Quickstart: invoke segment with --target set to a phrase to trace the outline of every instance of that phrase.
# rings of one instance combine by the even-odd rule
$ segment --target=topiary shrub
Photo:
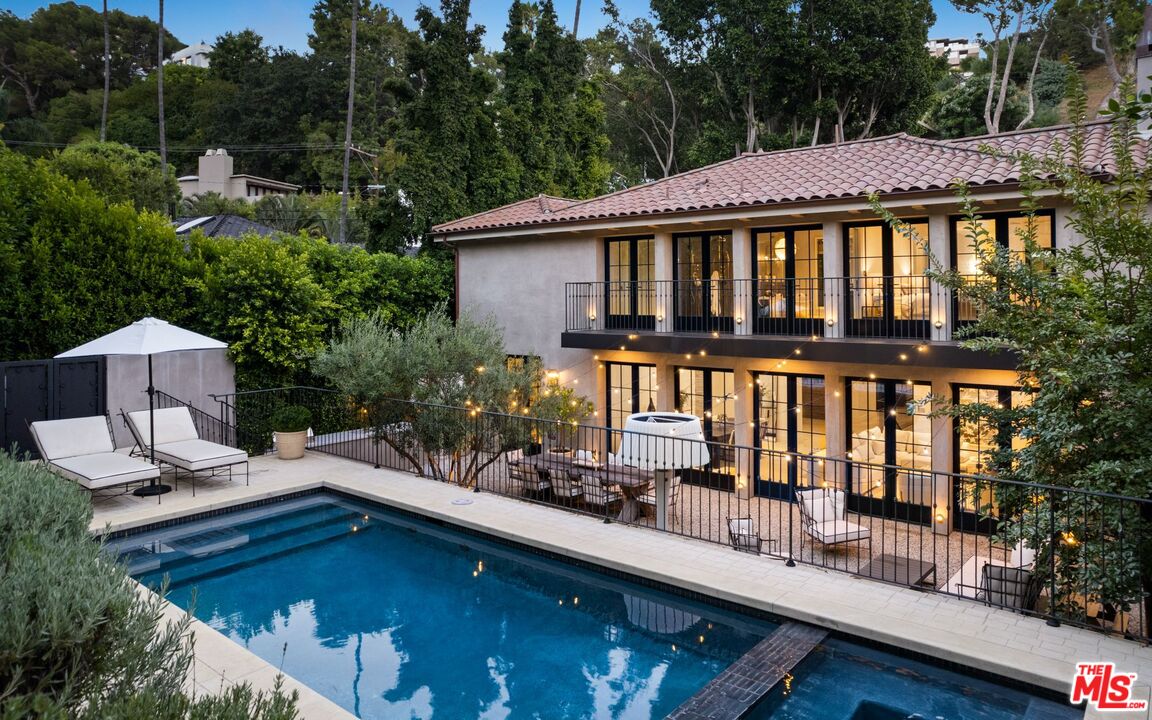
[[[307,407],[296,405],[284,405],[273,412],[270,421],[275,432],[285,433],[306,431],[312,425],[312,413]]]

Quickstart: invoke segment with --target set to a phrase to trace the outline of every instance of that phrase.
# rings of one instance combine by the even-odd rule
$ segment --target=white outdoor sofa
[[[139,458],[116,452],[109,417],[104,415],[76,418],[30,422],[31,434],[43,460],[51,471],[73,481],[93,493],[112,487],[140,483],[158,479],[161,473],[158,467]]]
[[[232,480],[232,467],[243,464],[246,484],[248,484],[248,455],[244,450],[200,439],[189,408],[181,406],[171,408],[155,409],[151,420],[149,410],[127,412],[121,411],[142,454],[147,457],[154,453],[155,460],[171,465],[175,470],[175,481],[178,487],[179,471],[184,470],[191,474],[192,494],[195,495],[196,473],[210,471],[209,477],[220,475],[225,467],[228,472],[227,477]],[[155,424],[155,445],[152,444],[153,434],[149,431],[151,422]]]

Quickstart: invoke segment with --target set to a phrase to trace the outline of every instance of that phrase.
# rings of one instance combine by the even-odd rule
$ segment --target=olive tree
[[[503,451],[523,446],[543,433],[554,431],[556,423],[584,419],[577,411],[589,404],[556,383],[543,380],[539,362],[532,361],[515,368],[508,364],[501,331],[492,319],[476,320],[464,314],[453,324],[442,305],[403,329],[393,327],[381,313],[347,320],[336,338],[315,359],[313,369],[359,403],[377,441],[385,443],[412,464],[418,474],[473,487],[483,470],[497,460]],[[542,387],[549,400],[534,408],[534,387]]]

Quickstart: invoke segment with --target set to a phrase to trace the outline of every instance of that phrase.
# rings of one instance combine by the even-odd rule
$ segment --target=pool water
[[[275,666],[362,718],[616,718],[630,720],[664,717],[778,626],[660,593],[331,494],[319,494],[134,535],[109,545],[139,581],[154,587],[169,577],[169,599]],[[1056,719],[1079,717],[1072,708],[1022,692],[848,642],[830,639],[821,644],[750,715],[755,718],[822,720],[903,720],[910,717],[973,720]]]
[[[169,600],[186,609],[194,605],[195,616],[287,673],[363,718],[656,718],[671,711],[776,627],[616,582],[603,577],[327,495],[314,496],[131,537],[117,544],[133,575],[146,585],[157,586],[170,575]]]

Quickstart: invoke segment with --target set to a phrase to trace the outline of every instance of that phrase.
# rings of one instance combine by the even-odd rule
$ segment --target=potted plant
[[[303,457],[307,437],[307,433],[312,421],[311,411],[306,407],[295,405],[287,405],[279,408],[272,414],[271,421],[277,443],[278,457],[283,460],[297,459]]]

